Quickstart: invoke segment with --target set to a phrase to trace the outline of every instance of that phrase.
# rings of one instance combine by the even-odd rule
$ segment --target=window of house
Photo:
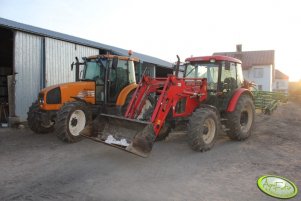
[[[254,78],[263,78],[264,76],[264,69],[262,68],[255,68],[254,71]]]

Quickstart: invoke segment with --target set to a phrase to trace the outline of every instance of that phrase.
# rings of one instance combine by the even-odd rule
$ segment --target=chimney
[[[236,52],[242,52],[242,45],[241,44],[237,44],[236,47]]]

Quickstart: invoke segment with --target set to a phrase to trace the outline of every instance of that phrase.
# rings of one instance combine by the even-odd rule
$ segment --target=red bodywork
[[[192,113],[200,104],[206,100],[207,96],[207,80],[203,78],[178,78],[174,75],[170,75],[166,78],[152,78],[145,75],[135,92],[126,112],[125,117],[132,119],[136,119],[141,112],[144,105],[148,97],[153,93],[159,94],[156,105],[152,114],[151,120],[156,136],[159,134],[160,130],[164,124],[167,116],[171,108],[173,117],[186,117],[192,114]],[[183,112],[177,114],[176,107],[178,102],[186,98],[186,103]]]
[[[239,64],[243,63],[239,60],[235,58],[226,56],[219,55],[216,55],[212,56],[208,56],[192,57],[188,58],[184,61],[189,62],[197,62],[206,61],[206,62],[211,60],[222,61],[228,61],[237,63],[241,63]]]
[[[237,103],[239,99],[243,93],[248,93],[252,98],[253,96],[249,90],[245,88],[238,88],[234,93],[234,94],[230,101],[228,105],[227,112],[233,112],[235,110]]]

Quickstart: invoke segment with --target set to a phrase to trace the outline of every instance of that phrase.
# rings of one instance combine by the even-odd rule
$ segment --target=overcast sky
[[[300,1],[296,0],[202,0],[148,0],[38,0],[0,0],[0,17],[35,26],[52,30],[122,48],[127,49],[157,57],[170,62],[175,62],[177,53],[183,60],[187,57],[209,55],[215,52],[234,51],[236,44],[242,44],[243,51],[264,50],[275,50],[275,56],[276,68],[290,76],[290,80],[301,80],[301,20]]]

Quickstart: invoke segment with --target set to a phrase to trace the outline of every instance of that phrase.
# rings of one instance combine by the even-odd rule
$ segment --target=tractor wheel
[[[227,122],[226,120],[226,125],[225,125],[227,129],[226,133],[231,139],[241,141],[247,139],[251,134],[252,129],[254,121],[255,113],[255,107],[253,102],[250,96],[246,95],[242,95],[239,99],[237,103],[236,107],[234,111],[226,114]]]
[[[154,110],[156,100],[155,102],[151,96],[146,102],[145,107],[143,107],[142,111],[138,118],[140,120],[146,121],[150,121],[152,115]],[[158,135],[155,140],[156,141],[161,141],[165,139],[169,134],[171,130],[171,126],[167,119],[162,127]],[[168,120],[168,116],[169,116],[168,114],[167,118]]]
[[[57,137],[61,140],[65,142],[72,143],[80,141],[82,138],[80,135],[80,133],[91,120],[92,116],[86,103],[76,101],[74,102],[69,102],[64,104],[58,112],[57,115],[57,120],[55,126],[55,130]]]
[[[27,120],[29,128],[33,131],[38,134],[45,134],[53,131],[54,129],[54,122],[49,121],[49,124],[47,125],[44,124],[41,118],[41,109],[40,109],[37,101],[33,103],[32,104],[29,108]]]
[[[188,128],[188,140],[190,145],[193,150],[202,152],[205,151],[210,150],[214,145],[216,141],[218,135],[219,127],[218,118],[216,114],[213,110],[206,108],[200,108],[195,111],[189,119]]]

